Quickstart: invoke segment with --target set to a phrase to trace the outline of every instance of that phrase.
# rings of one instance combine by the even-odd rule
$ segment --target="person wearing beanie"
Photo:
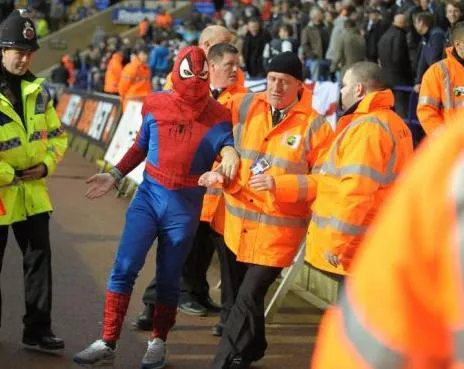
[[[312,168],[320,162],[323,155],[334,139],[334,133],[329,123],[312,109],[310,91],[302,84],[303,76],[302,65],[297,55],[290,52],[284,52],[271,59],[267,75],[267,91],[236,95],[230,101],[234,131],[235,146],[241,157],[240,169],[235,181],[224,186],[225,212],[224,233],[226,261],[221,267],[222,292],[228,295],[223,298],[231,308],[223,318],[224,329],[210,369],[246,369],[264,356],[267,346],[265,334],[264,299],[269,288],[279,275],[283,268],[290,266],[304,240],[310,216],[310,209],[315,190],[310,176]],[[211,170],[200,178],[200,183],[208,187],[224,182],[223,175]]]
[[[23,319],[24,327],[22,340],[25,345],[37,346],[45,350],[59,350],[64,348],[63,340],[54,336],[51,326],[52,290],[52,276],[49,220],[52,209],[45,178],[54,172],[67,147],[67,139],[53,105],[53,101],[43,78],[37,78],[30,71],[34,53],[39,47],[34,23],[26,14],[24,10],[14,10],[0,25],[0,101],[0,138],[0,197],[4,202],[6,213],[0,216],[0,271],[10,226],[23,255],[25,299],[26,311]]]

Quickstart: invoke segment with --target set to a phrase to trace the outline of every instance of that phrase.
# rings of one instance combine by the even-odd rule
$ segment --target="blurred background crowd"
[[[451,27],[462,18],[462,2],[457,0],[230,0],[213,0],[214,10],[211,14],[194,12],[184,20],[173,19],[167,12],[162,11],[153,19],[145,19],[139,23],[139,39],[134,42],[105,34],[100,28],[96,28],[92,43],[86,50],[63,56],[61,65],[52,74],[52,81],[87,90],[114,93],[105,89],[105,76],[110,69],[111,59],[124,67],[141,49],[145,49],[147,56],[145,61],[151,72],[153,89],[161,89],[164,75],[170,70],[173,59],[181,46],[197,43],[201,31],[209,24],[224,25],[235,34],[235,43],[241,54],[241,64],[249,79],[259,79],[265,77],[266,65],[272,56],[284,51],[292,51],[298,54],[305,66],[305,77],[313,81],[339,81],[349,66],[358,61],[367,60],[381,64],[392,86],[413,86],[417,92],[424,73],[430,65],[444,57]],[[57,29],[67,22],[76,21],[114,3],[110,1],[30,0],[28,4],[35,16],[38,32],[43,37],[47,34],[40,31],[45,28],[49,32]],[[406,114],[410,92],[395,91],[398,109],[401,116]]]

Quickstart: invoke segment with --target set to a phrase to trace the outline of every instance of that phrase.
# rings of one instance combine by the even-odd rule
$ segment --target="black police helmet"
[[[32,20],[26,15],[28,10],[13,10],[10,14],[0,25],[0,48],[12,48],[31,51],[35,51],[39,49],[36,31]]]

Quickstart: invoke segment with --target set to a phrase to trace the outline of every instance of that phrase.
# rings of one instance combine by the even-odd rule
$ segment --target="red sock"
[[[168,306],[160,304],[157,302],[155,306],[153,327],[152,338],[160,338],[164,341],[166,341],[168,333],[175,323],[177,311],[177,306]]]
[[[106,295],[104,312],[103,325],[103,332],[102,337],[104,341],[117,341],[119,338],[124,320],[126,314],[130,299],[130,294],[124,294],[108,291],[106,291]]]

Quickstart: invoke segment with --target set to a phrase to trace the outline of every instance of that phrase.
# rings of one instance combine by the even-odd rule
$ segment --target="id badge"
[[[263,174],[263,173],[271,167],[269,163],[265,158],[261,158],[254,162],[254,163],[251,167],[251,171],[253,175]]]

